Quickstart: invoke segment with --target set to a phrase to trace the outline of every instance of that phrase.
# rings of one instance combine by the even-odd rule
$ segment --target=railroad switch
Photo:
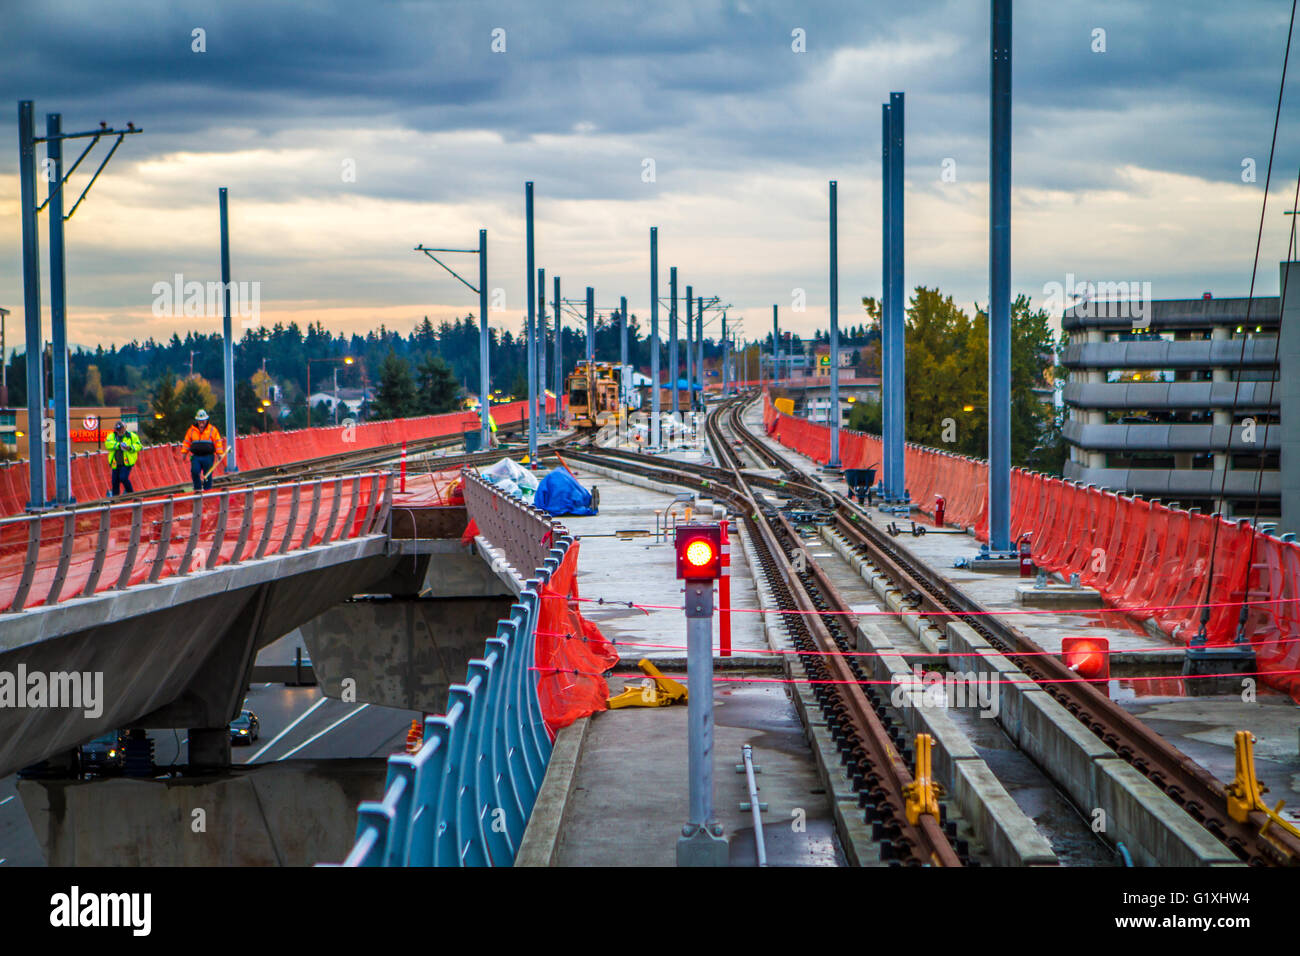
[[[1256,738],[1248,731],[1239,731],[1234,734],[1236,779],[1227,787],[1227,809],[1230,817],[1240,823],[1248,822],[1250,812],[1259,812],[1265,814],[1267,819],[1260,829],[1261,836],[1266,836],[1270,826],[1274,824],[1300,838],[1300,829],[1280,816],[1284,801],[1279,800],[1275,807],[1269,808],[1262,799],[1262,794],[1268,792],[1268,787],[1257,779],[1253,750]]]
[[[637,684],[627,683],[622,693],[608,699],[607,705],[610,710],[630,707],[661,707],[679,703],[686,703],[688,695],[687,688],[680,683],[663,675],[648,658],[638,661],[638,667],[648,676]]]
[[[921,815],[928,814],[936,819],[940,819],[939,797],[943,795],[943,787],[932,778],[932,746],[935,738],[928,734],[918,734],[915,739],[916,759],[914,781],[904,787],[906,817],[910,825],[916,826]]]

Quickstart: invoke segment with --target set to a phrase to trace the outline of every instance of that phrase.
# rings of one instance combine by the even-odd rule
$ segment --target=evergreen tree
[[[398,357],[391,348],[381,366],[380,381],[371,410],[372,416],[377,419],[389,419],[407,417],[416,414],[417,404],[416,386],[411,374],[409,361]]]
[[[151,444],[181,441],[193,415],[182,407],[178,393],[176,377],[169,372],[159,379],[154,389],[150,403],[149,416],[143,423],[144,438]]]
[[[451,369],[442,357],[426,355],[418,367],[416,405],[418,414],[440,414],[456,410],[459,406],[461,389]]]

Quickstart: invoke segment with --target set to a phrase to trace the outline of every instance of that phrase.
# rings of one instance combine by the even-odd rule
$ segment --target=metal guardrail
[[[417,753],[390,756],[383,799],[359,805],[355,843],[342,866],[510,866],[515,859],[550,758],[552,742],[543,719],[534,664],[536,633],[542,591],[574,542],[571,536],[522,502],[506,496],[476,476],[465,473],[465,498],[484,535],[503,548],[519,570],[537,554],[536,571],[507,617],[498,622],[496,636],[486,640],[484,657],[469,661],[466,683],[451,685],[446,715],[425,718],[423,745]],[[539,524],[554,540],[554,546],[540,547]],[[492,534],[507,534],[508,540],[493,539]]]
[[[543,565],[551,549],[557,527],[548,515],[518,499],[507,496],[478,475],[464,470],[464,493],[468,514],[476,523],[481,534],[504,552],[506,558],[522,576]]]
[[[221,566],[379,533],[386,527],[393,491],[392,472],[369,472],[343,476],[63,510],[47,514],[27,514],[0,520],[0,612],[16,613],[38,604],[47,605]],[[285,521],[276,521],[281,499],[288,510]]]

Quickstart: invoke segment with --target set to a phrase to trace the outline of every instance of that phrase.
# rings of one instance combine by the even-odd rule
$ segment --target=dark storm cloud
[[[517,225],[522,181],[538,182],[540,210],[559,200],[651,202],[669,197],[688,210],[748,175],[777,178],[816,197],[804,207],[789,201],[763,234],[731,236],[725,223],[699,223],[735,264],[757,261],[756,249],[776,258],[788,236],[821,234],[826,178],[840,178],[844,223],[877,215],[881,104],[892,90],[906,90],[909,197],[936,197],[967,214],[988,172],[988,0],[820,3],[672,0],[650,4],[591,2],[318,3],[160,2],[28,2],[6,10],[0,48],[0,142],[0,174],[16,170],[14,100],[33,97],[39,114],[60,109],[67,129],[132,120],[146,129],[113,159],[112,182],[147,188],[153,208],[177,208],[208,200],[219,181],[243,204],[307,201],[346,209],[352,199],[473,205]],[[1031,188],[1080,195],[1090,190],[1133,190],[1124,170],[1133,166],[1239,186],[1242,158],[1254,158],[1263,182],[1289,8],[1279,0],[1169,3],[1020,0],[1015,7],[1015,184],[1019,203],[1033,203]],[[135,258],[168,275],[173,263],[154,264],[170,237],[158,235],[80,266],[107,278],[95,291],[109,302],[135,301],[149,284],[137,277],[119,291],[110,284]],[[204,167],[219,180],[138,176],[140,164],[188,153],[233,157],[260,148],[256,166]],[[362,271],[317,267],[313,289],[326,297],[341,289],[382,296],[389,273],[371,263]],[[987,264],[976,256],[944,264],[944,280],[982,289]],[[870,289],[879,256],[861,249],[842,268],[846,281]],[[1284,123],[1276,177],[1294,176],[1300,142],[1293,123]],[[761,296],[777,298],[809,280],[763,268]],[[284,274],[309,273],[312,249],[284,251]],[[1,291],[15,289],[17,245],[0,265]],[[958,185],[940,183],[940,164],[949,157],[958,163]],[[612,227],[608,258],[634,260]],[[807,53],[791,52],[793,29],[806,31]],[[206,53],[191,52],[193,29],[206,30]],[[640,179],[646,157],[658,167],[654,187]],[[507,53],[492,53],[492,32],[505,29]],[[340,182],[340,162],[357,165],[356,183]],[[1106,52],[1092,52],[1095,29],[1105,30]],[[573,268],[607,264],[593,251]],[[541,240],[559,251],[558,224]]]
[[[343,140],[354,129],[387,124],[422,131],[489,129],[511,143],[546,134],[568,134],[581,122],[602,135],[654,141],[660,160],[716,169],[772,161],[817,165],[873,163],[878,151],[879,105],[893,88],[909,92],[909,165],[961,154],[972,174],[984,169],[987,122],[987,3],[961,0],[907,4],[663,3],[653,5],[432,3],[322,4],[209,3],[26,4],[10,13],[0,43],[0,87],[64,112],[66,124],[132,118],[152,134],[129,155],[231,148],[212,130],[236,124],[273,139],[301,129],[333,131]],[[1285,22],[1281,3],[1018,3],[1015,35],[1017,184],[1065,188],[1105,186],[1118,166],[1133,164],[1209,177],[1232,176],[1241,158],[1267,146],[1269,100],[1275,95]],[[856,47],[880,52],[831,92],[818,87],[838,52]],[[428,197],[428,185],[378,179],[366,187],[380,195]],[[943,53],[891,64],[892,53],[931,47]],[[808,53],[792,54],[790,32],[805,29]],[[191,29],[205,29],[207,53],[191,53]],[[1106,53],[1091,52],[1091,30],[1106,29]],[[507,54],[491,52],[491,33],[506,30]],[[597,178],[582,185],[618,195],[620,189]]]

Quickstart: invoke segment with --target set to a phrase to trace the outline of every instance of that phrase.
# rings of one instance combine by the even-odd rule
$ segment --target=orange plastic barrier
[[[618,662],[618,654],[595,624],[583,618],[577,609],[576,566],[580,543],[575,540],[542,592],[537,627],[535,661],[539,674],[538,691],[545,724],[552,737],[559,729],[595,712],[605,710],[609,693],[607,683],[602,675]]]
[[[479,413],[473,410],[442,415],[239,436],[236,440],[236,454],[241,470],[258,469],[408,441],[451,436],[479,429]],[[130,476],[136,491],[191,482],[189,462],[182,456],[179,443],[144,447]],[[94,452],[75,455],[70,462],[70,490],[76,501],[84,503],[107,497],[111,484],[107,452]],[[26,510],[29,494],[29,462],[23,461],[0,465],[0,516],[18,515]],[[498,427],[526,421],[526,400],[492,406],[491,413]],[[53,498],[54,458],[45,460],[47,492]],[[547,396],[547,410],[555,411],[555,396]],[[224,458],[218,463],[217,474],[224,473]]]
[[[90,593],[102,593],[124,582],[126,586],[181,573],[194,523],[199,531],[185,572],[208,566],[210,553],[217,545],[222,503],[226,501],[227,519],[213,567],[244,560],[258,553],[271,554],[283,547],[287,550],[358,535],[380,503],[374,496],[377,487],[381,496],[387,476],[365,478],[330,479],[130,503],[0,521],[0,611],[13,609],[23,576],[34,523],[39,527],[36,561],[23,608],[80,597],[92,582],[101,533],[105,535],[101,571]],[[316,522],[309,524],[308,513],[317,484],[321,493]],[[57,593],[52,592],[65,553],[68,563]],[[132,547],[136,508],[140,510],[134,553]],[[292,505],[295,492],[300,498],[296,517]],[[101,529],[105,514],[109,520],[106,533]],[[330,524],[337,495],[339,508]]]
[[[1029,533],[1035,565],[1067,576],[1078,572],[1082,583],[1098,590],[1108,606],[1128,611],[1137,620],[1153,619],[1164,633],[1185,644],[1200,631],[1202,609],[1186,605],[1210,605],[1205,635],[1209,644],[1225,644],[1236,640],[1242,604],[1249,602],[1242,632],[1254,647],[1265,682],[1300,700],[1300,674],[1286,673],[1300,669],[1300,546],[1257,531],[1245,520],[1233,522],[1014,468],[1011,475],[1011,530],[1014,541]],[[946,498],[946,522],[970,527],[978,539],[987,540],[987,462],[909,444],[905,449],[906,484],[912,499],[922,511],[932,514],[936,493]],[[764,392],[764,427],[779,442],[823,464],[829,459],[829,427],[778,412]],[[845,468],[875,467],[880,459],[880,439],[841,428],[841,461]],[[1205,581],[1212,553],[1213,573]]]

